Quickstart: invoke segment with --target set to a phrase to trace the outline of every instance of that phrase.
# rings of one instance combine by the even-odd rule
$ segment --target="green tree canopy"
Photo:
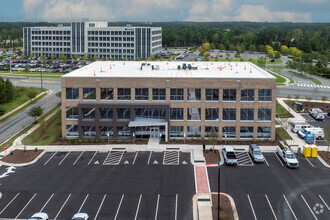
[[[28,115],[31,117],[35,117],[35,121],[37,118],[37,117],[41,116],[43,112],[43,109],[39,106],[35,106],[33,107],[28,111]]]

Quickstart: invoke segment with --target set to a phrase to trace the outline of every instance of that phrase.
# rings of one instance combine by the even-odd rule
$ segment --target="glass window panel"
[[[206,101],[218,101],[219,99],[219,89],[207,89],[205,90],[206,94]]]
[[[66,128],[66,136],[69,137],[78,137],[78,125],[67,125]]]
[[[272,109],[258,109],[258,121],[271,121]]]
[[[136,88],[135,91],[135,100],[148,100],[149,98],[149,92],[148,88]]]
[[[240,127],[240,138],[253,138],[253,129],[254,131],[253,127]]]
[[[205,108],[205,120],[219,121],[217,120],[219,120],[219,109],[217,108]]]
[[[236,89],[223,89],[223,101],[236,101]]]
[[[160,119],[165,120],[166,118],[166,110],[162,108],[145,108],[143,109],[135,109],[135,120],[145,120]]]
[[[131,128],[127,127],[117,127],[117,133],[118,137],[120,137],[131,136]]]
[[[201,136],[201,127],[199,126],[187,126],[187,137],[196,138],[200,138]]]
[[[114,98],[114,92],[113,88],[101,88],[100,90],[100,94],[101,100],[113,100]]]
[[[236,127],[224,126],[222,128],[222,138],[224,139],[228,138],[228,139],[232,138],[236,139]]]
[[[190,101],[201,101],[201,89],[199,88],[188,88],[187,91],[187,100]]]
[[[184,109],[182,108],[170,108],[170,120],[184,120]]]
[[[253,121],[254,119],[254,109],[250,109],[242,108],[240,114],[240,120],[243,121]]]
[[[189,120],[200,121],[201,119],[201,108],[187,108],[187,120]]]
[[[128,108],[119,108],[118,110],[117,108],[118,119],[121,120],[129,120],[130,118],[130,109]]]
[[[258,101],[272,101],[272,89],[259,89],[258,92]]]
[[[271,138],[271,127],[258,127],[257,130],[257,138]]]
[[[66,110],[66,119],[78,119],[78,108],[76,107],[67,107]]]
[[[254,101],[254,89],[242,89],[241,92],[241,101]]]
[[[166,89],[164,88],[153,88],[152,91],[153,95],[152,93],[152,100],[166,100]]]
[[[79,88],[66,88],[66,99],[72,100],[72,99],[74,100],[79,99]]]
[[[83,134],[83,136],[90,136],[92,137],[96,135],[95,128],[94,126],[82,126]]]
[[[178,88],[171,88],[170,91],[170,100],[173,100],[180,101],[184,100],[184,89],[180,88],[182,89]]]
[[[84,119],[91,119],[91,120],[95,119],[95,108],[82,108],[83,118]]]
[[[83,88],[83,99],[86,100],[95,100],[96,98],[96,88]]]
[[[100,113],[101,119],[113,119],[113,109],[111,108],[100,108]]]
[[[100,136],[103,137],[107,137],[108,132],[109,133],[109,137],[112,137],[114,135],[113,128],[114,127],[108,126],[100,126]]]
[[[184,137],[184,130],[183,126],[170,126],[170,137],[173,138],[179,138]]]
[[[131,89],[129,88],[118,88],[117,91],[117,99],[120,100],[131,100]]]
[[[219,130],[218,126],[205,126],[205,134],[204,132],[205,137],[218,137],[219,135]]]
[[[236,119],[236,109],[232,108],[224,108],[223,111],[223,119],[221,120],[226,121],[226,120],[235,121]]]

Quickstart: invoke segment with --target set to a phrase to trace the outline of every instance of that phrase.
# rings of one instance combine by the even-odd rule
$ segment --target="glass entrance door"
[[[157,138],[158,140],[159,136],[159,128],[157,127],[150,127],[150,138]]]

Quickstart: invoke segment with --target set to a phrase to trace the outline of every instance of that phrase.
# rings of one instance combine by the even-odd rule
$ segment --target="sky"
[[[91,21],[119,21],[142,22],[173,21],[241,21],[264,22],[330,22],[330,0],[0,0],[1,5],[0,22],[17,21],[33,21],[62,22],[75,20],[88,19]]]

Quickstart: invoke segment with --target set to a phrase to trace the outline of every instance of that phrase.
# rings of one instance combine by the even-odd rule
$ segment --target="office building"
[[[126,57],[129,60],[134,60],[138,57],[141,59],[146,59],[152,55],[150,54],[157,54],[161,52],[162,46],[162,29],[159,27],[133,27],[129,26],[125,27],[108,27],[108,22],[73,22],[69,25],[59,25],[56,27],[27,27],[23,29],[23,51],[25,56],[30,56],[32,53],[35,57],[39,57],[42,53],[45,57],[49,57],[53,54],[56,58],[63,54],[68,58],[77,55],[81,57],[87,54],[92,57],[95,55],[99,58],[104,58],[120,60]]]
[[[227,62],[169,62],[99,61],[65,75],[61,78],[62,110],[62,136],[68,138],[76,138],[83,139],[87,138],[100,139],[104,138],[117,139],[150,138],[162,138],[166,140],[173,138],[207,138],[216,133],[220,139],[275,139],[276,80],[274,76],[253,64],[246,62],[233,63]]]

